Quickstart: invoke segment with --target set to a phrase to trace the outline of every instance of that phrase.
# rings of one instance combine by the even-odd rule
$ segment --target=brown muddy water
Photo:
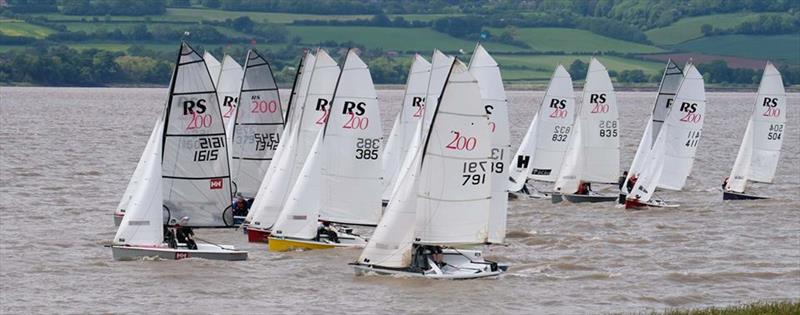
[[[756,93],[708,93],[707,118],[694,169],[683,192],[661,192],[660,196],[683,205],[671,210],[625,211],[610,204],[551,205],[549,201],[511,201],[509,212],[508,246],[486,249],[488,257],[512,264],[508,273],[495,280],[443,281],[355,276],[348,264],[358,258],[358,250],[268,253],[265,245],[247,243],[244,235],[234,230],[202,230],[198,237],[220,243],[233,244],[251,252],[247,262],[224,262],[189,259],[181,261],[113,261],[107,244],[115,234],[111,213],[118,202],[166,98],[164,89],[56,88],[0,88],[0,314],[41,313],[346,313],[350,314],[415,313],[544,313],[563,314],[625,312],[722,305],[758,300],[800,298],[800,115],[800,94],[790,94],[784,148],[774,185],[757,185],[756,191],[775,197],[765,201],[721,202],[720,182],[730,172]],[[621,109],[622,167],[628,168],[655,97],[653,92],[624,92],[618,94]],[[543,92],[509,92],[513,144],[516,148],[531,119]],[[402,91],[382,91],[384,129],[387,134],[402,97]]]

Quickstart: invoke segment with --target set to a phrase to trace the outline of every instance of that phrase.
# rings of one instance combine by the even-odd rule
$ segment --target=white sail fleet
[[[620,177],[620,112],[609,72],[597,58],[591,58],[580,102],[575,99],[571,76],[561,64],[555,70],[541,104],[515,153],[511,151],[508,103],[499,66],[482,45],[477,45],[468,64],[436,49],[429,63],[421,54],[413,57],[400,110],[385,140],[380,108],[388,106],[380,101],[367,66],[351,48],[340,64],[323,49],[303,52],[287,104],[283,106],[269,61],[255,50],[248,51],[243,68],[229,55],[220,62],[207,52],[202,56],[187,44],[182,42],[170,85],[168,99],[113,217],[119,226],[111,247],[116,260],[155,256],[164,259],[202,258],[228,260],[247,260],[247,252],[198,239],[191,228],[243,227],[250,242],[266,242],[270,251],[310,250],[342,247],[364,249],[352,265],[357,274],[399,275],[446,279],[466,279],[497,276],[506,270],[507,265],[484,259],[481,247],[504,243],[509,197],[528,199],[548,198],[553,202],[619,202],[629,209],[678,206],[657,197],[657,189],[681,190],[691,172],[707,108],[703,77],[691,63],[682,68],[669,60],[633,161],[625,176]],[[785,120],[786,96],[779,71],[769,62],[763,75],[755,105],[733,168],[723,187],[724,199],[765,199],[746,190],[747,182],[772,182],[780,155]],[[605,194],[592,191],[592,185],[612,185]],[[373,235],[363,235],[361,226],[374,227]],[[250,212],[238,212],[244,204]]]

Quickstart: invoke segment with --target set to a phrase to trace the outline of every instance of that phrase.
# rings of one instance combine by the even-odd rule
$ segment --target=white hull
[[[397,269],[357,263],[353,265],[355,272],[357,276],[367,276],[371,275],[403,277],[414,277],[436,279],[463,280],[474,279],[498,276],[506,271],[507,265],[500,266],[492,262],[483,259],[480,251],[474,250],[463,250],[445,249],[443,253],[443,260],[445,264],[443,267],[434,267],[428,270],[418,271],[407,269]]]
[[[185,244],[179,244],[177,249],[166,247],[145,247],[117,245],[112,246],[113,259],[118,260],[132,260],[141,259],[147,257],[171,260],[178,260],[188,258],[200,258],[214,260],[239,261],[248,259],[248,252],[237,250],[232,246],[228,245],[216,245],[201,243],[197,243],[198,249],[192,250],[185,247]]]

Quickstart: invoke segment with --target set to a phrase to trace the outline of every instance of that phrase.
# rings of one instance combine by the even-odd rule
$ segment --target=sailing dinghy
[[[410,149],[417,123],[423,115],[426,95],[431,69],[431,64],[417,53],[409,70],[404,98],[401,109],[397,116],[384,148],[382,155],[383,183],[385,188],[382,197],[384,206],[387,204],[395,188],[403,160]]]
[[[439,279],[470,279],[497,276],[504,271],[495,263],[484,259],[480,251],[456,249],[455,246],[472,246],[484,243],[488,237],[492,195],[490,170],[492,138],[486,113],[481,101],[480,89],[477,82],[463,63],[455,58],[438,103],[432,111],[431,125],[419,149],[415,152],[411,168],[400,177],[398,190],[390,201],[373,235],[357,261],[353,265],[357,275],[371,274],[434,278]]]
[[[231,190],[224,128],[216,96],[216,92],[203,58],[186,43],[182,43],[169,91],[169,98],[162,117],[155,126],[159,136],[151,137],[143,155],[141,177],[128,203],[128,209],[115,236],[112,247],[113,258],[118,260],[135,259],[143,257],[158,257],[164,259],[181,259],[193,257],[220,260],[247,260],[247,252],[235,250],[232,246],[198,242],[196,249],[189,249],[185,243],[170,247],[165,240],[165,222],[169,223],[181,219],[183,228],[226,227],[232,225],[232,218],[225,219],[225,208],[230,202]]]
[[[509,170],[509,192],[523,192],[528,179],[547,182],[555,182],[567,149],[575,114],[575,106],[573,88],[571,77],[567,71],[562,65],[557,65],[539,109],[521,143],[516,153]],[[549,198],[549,194],[537,191],[534,186],[534,192],[526,194],[531,198]]]
[[[703,78],[694,65],[688,64],[685,70],[685,75],[677,91],[673,102],[670,107],[660,131],[652,147],[644,158],[640,172],[634,175],[637,179],[633,186],[632,192],[626,197],[625,209],[636,209],[646,207],[678,207],[653,197],[657,187],[673,190],[681,190],[685,184],[687,178],[691,172],[697,148],[701,137],[703,124],[705,119],[706,101]]]
[[[615,201],[618,195],[602,195],[591,190],[589,183],[616,184],[619,167],[620,148],[619,141],[619,116],[616,98],[611,80],[606,69],[596,58],[592,58],[589,64],[581,105],[577,110],[577,117],[571,131],[568,148],[551,196],[553,203],[559,202],[563,199],[574,203],[589,202],[602,202]]]
[[[231,176],[235,194],[247,199],[255,198],[261,183],[273,157],[281,138],[284,127],[284,118],[277,85],[270,64],[256,50],[251,49],[247,55],[239,100],[244,108],[237,111],[231,122]],[[245,216],[234,216],[234,221],[237,226],[244,222]]]
[[[320,131],[295,185],[291,191],[285,206],[275,224],[268,242],[270,251],[325,249],[337,247],[363,247],[366,243],[365,239],[355,234],[346,225],[376,226],[381,215],[381,181],[380,148],[382,140],[382,130],[379,103],[369,70],[353,49],[347,53],[332,100],[332,106],[324,127]],[[326,232],[320,233],[319,229],[335,229],[335,238]],[[334,224],[320,226],[320,221]]]
[[[780,155],[783,140],[782,136],[786,120],[786,94],[780,73],[773,64],[768,62],[763,73],[753,111],[751,115],[734,165],[723,192],[723,200],[767,199],[767,197],[745,193],[748,180],[754,182],[769,183],[773,181]]]
[[[247,227],[248,239],[254,242],[263,242],[267,241],[273,227],[285,205],[291,189],[295,184],[316,139],[318,132],[328,119],[330,103],[339,75],[340,69],[337,63],[323,50],[319,49],[312,63],[308,68],[312,69],[308,78],[308,87],[304,98],[298,102],[297,110],[292,109],[293,117],[290,123],[289,135],[284,138],[286,145],[281,152],[279,160],[270,164],[275,165],[274,172],[268,172],[250,211],[255,211],[252,220]]]
[[[619,202],[623,204],[633,185],[632,179],[643,170],[645,157],[653,147],[665,121],[675,97],[677,91],[683,79],[683,70],[676,64],[672,60],[668,60],[659,87],[657,95],[650,118],[648,121],[626,177],[620,190]]]

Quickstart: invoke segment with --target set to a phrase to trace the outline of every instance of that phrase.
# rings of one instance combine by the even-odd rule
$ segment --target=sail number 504
[[[782,135],[782,133],[784,126],[783,124],[771,124],[767,136],[767,140],[780,140]]]

